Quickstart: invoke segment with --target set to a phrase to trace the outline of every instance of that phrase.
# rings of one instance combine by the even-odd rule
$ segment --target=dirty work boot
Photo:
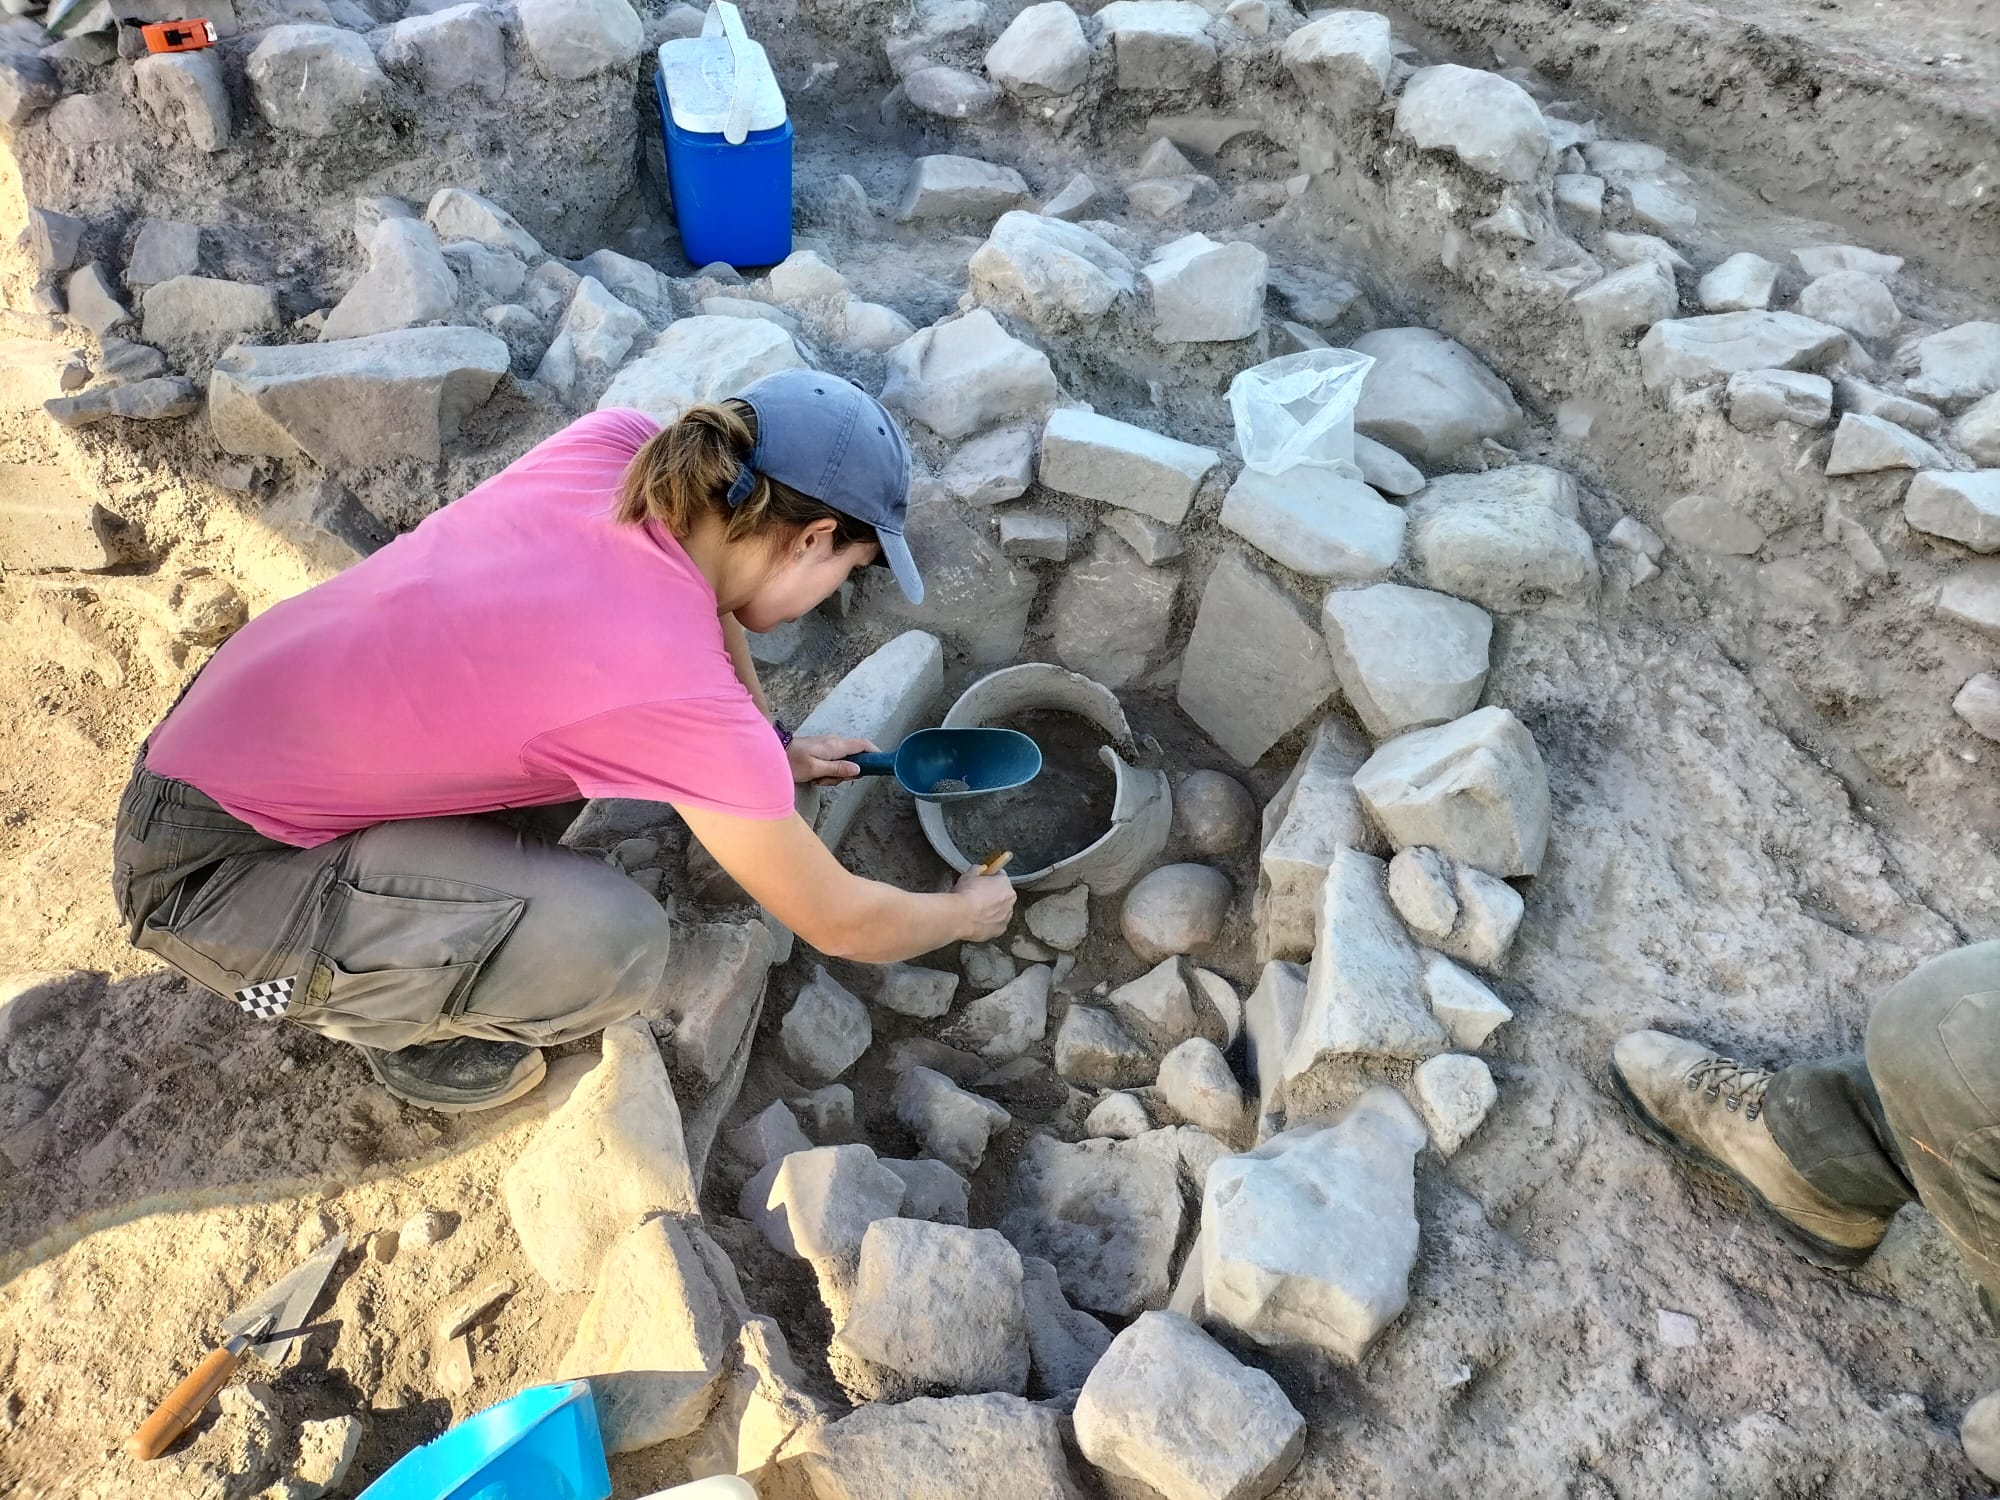
[[[1889,1217],[1844,1206],[1816,1190],[1781,1151],[1761,1115],[1770,1072],[1745,1067],[1696,1043],[1646,1029],[1625,1035],[1615,1044],[1610,1073],[1624,1102],[1650,1134],[1690,1162],[1728,1173],[1796,1249],[1814,1264],[1835,1269],[1852,1268],[1866,1260],[1887,1231]]]
[[[393,1051],[360,1047],[371,1071],[384,1088],[401,1100],[439,1112],[470,1112],[502,1105],[523,1095],[539,1084],[547,1070],[541,1050],[523,1044],[468,1037],[457,1037]]]

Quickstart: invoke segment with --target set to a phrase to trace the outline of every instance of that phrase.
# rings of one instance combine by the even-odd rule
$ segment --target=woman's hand
[[[962,876],[953,889],[966,908],[968,926],[962,938],[968,941],[988,941],[1003,934],[1011,921],[1017,898],[1013,883],[1004,875],[981,875],[975,871]]]
[[[878,746],[865,739],[831,735],[794,737],[786,750],[795,783],[803,784],[834,785],[860,775],[859,767],[845,757],[858,753],[876,751]]]

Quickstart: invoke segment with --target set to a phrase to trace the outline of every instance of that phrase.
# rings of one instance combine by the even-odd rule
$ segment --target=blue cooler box
[[[687,256],[696,266],[719,261],[736,267],[772,265],[788,257],[792,247],[792,129],[782,94],[763,47],[747,38],[736,5],[718,0],[710,8],[700,37],[671,40],[660,47],[655,77],[674,211]]]

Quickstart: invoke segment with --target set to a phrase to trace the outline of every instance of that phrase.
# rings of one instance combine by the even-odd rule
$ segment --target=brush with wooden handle
[[[1000,850],[989,855],[976,869],[976,873],[981,876],[990,876],[998,874],[1011,862],[1013,855],[1012,850]]]
[[[231,1378],[249,1347],[270,1328],[273,1318],[268,1315],[212,1352],[163,1400],[127,1441],[128,1451],[139,1460],[152,1460],[164,1452],[185,1430]]]

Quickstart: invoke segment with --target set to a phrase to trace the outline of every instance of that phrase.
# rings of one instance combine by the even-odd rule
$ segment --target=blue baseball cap
[[[882,559],[910,603],[922,603],[925,587],[904,535],[911,479],[910,448],[892,415],[875,398],[842,377],[806,369],[791,369],[764,377],[737,395],[756,412],[758,436],[748,461],[732,484],[727,499],[732,509],[747,498],[759,472],[875,528]]]

